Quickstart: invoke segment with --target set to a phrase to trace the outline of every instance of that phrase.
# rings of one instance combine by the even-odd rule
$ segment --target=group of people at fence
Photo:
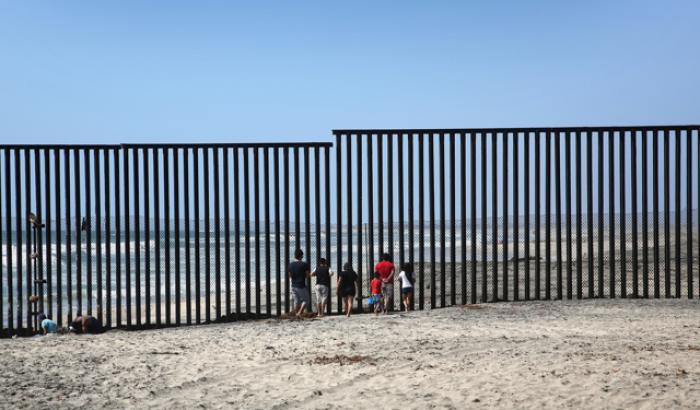
[[[295,260],[288,265],[288,273],[291,283],[291,294],[293,303],[291,313],[299,317],[303,315],[304,310],[311,305],[310,297],[311,293],[307,286],[307,278],[316,277],[315,289],[317,316],[322,317],[330,300],[331,280],[333,273],[325,258],[320,258],[316,269],[312,271],[309,263],[303,260],[304,254],[300,248],[295,250]],[[388,253],[384,253],[380,261],[376,264],[370,286],[369,305],[375,314],[384,313],[393,309],[394,287],[396,266],[392,262]],[[345,263],[336,280],[337,295],[341,298],[343,305],[343,313],[348,317],[352,314],[353,301],[362,285],[357,274],[353,269],[350,263]],[[404,263],[398,276],[400,282],[403,307],[407,311],[411,308],[414,284],[414,278],[411,264]]]

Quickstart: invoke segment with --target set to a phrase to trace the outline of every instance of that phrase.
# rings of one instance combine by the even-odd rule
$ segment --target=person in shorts
[[[345,263],[343,270],[339,273],[337,281],[337,287],[339,296],[341,297],[344,303],[344,307],[346,316],[349,317],[352,311],[353,299],[356,294],[356,283],[358,276],[349,263]]]
[[[374,277],[370,283],[371,294],[370,299],[370,303],[373,307],[374,313],[377,314],[383,311],[382,283],[379,272],[374,271]]]
[[[308,263],[303,261],[303,251],[298,248],[295,252],[295,261],[291,262],[288,267],[288,273],[291,280],[291,290],[293,301],[293,312],[300,317],[305,307],[310,304],[309,291],[306,285],[307,278],[310,277],[310,267]]]
[[[399,279],[401,284],[401,292],[402,300],[405,311],[408,311],[411,305],[410,302],[413,294],[414,284],[414,280],[413,276],[412,267],[410,263],[405,263],[402,265],[402,269],[399,275]]]
[[[390,260],[390,257],[388,253],[384,253],[380,262],[376,264],[375,271],[379,272],[382,283],[382,293],[384,297],[384,313],[386,313],[388,309],[393,310],[393,301],[394,287],[393,289],[395,266]]]
[[[311,275],[316,277],[316,288],[315,286],[316,295],[317,313],[319,317],[323,316],[326,309],[329,299],[331,277],[333,273],[330,269],[325,258],[319,258],[319,265],[315,271]]]

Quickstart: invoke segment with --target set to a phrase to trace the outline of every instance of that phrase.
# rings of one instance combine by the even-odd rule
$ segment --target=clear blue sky
[[[328,139],[332,128],[531,126],[700,123],[700,3],[696,1],[595,1],[577,2],[539,1],[426,2],[422,1],[366,2],[171,2],[3,1],[0,5],[0,141],[5,142],[163,142]]]

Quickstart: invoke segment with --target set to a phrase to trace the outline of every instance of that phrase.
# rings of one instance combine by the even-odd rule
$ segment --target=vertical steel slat
[[[4,203],[5,217],[5,233],[7,285],[7,295],[8,313],[7,317],[8,329],[11,335],[13,332],[14,325],[13,310],[13,292],[12,273],[13,269],[12,260],[12,249],[11,206],[12,199],[11,195],[10,158],[11,160],[10,148],[4,148],[4,189],[5,199]],[[60,324],[61,318],[60,301],[62,297],[59,284],[57,296],[59,301],[58,319]]]
[[[156,324],[160,326],[162,322],[161,305],[162,305],[161,296],[163,290],[161,286],[162,269],[161,260],[161,232],[160,209],[161,205],[160,196],[160,154],[161,150],[157,148],[152,150],[153,160],[153,182],[154,204],[154,225],[155,247],[155,287],[154,291],[155,295],[155,318]],[[199,201],[195,198],[195,202]],[[195,187],[195,193],[197,192]]]
[[[23,222],[21,226],[25,226],[25,263],[26,261],[25,277],[26,293],[27,299],[32,295],[33,291],[32,281],[33,265],[31,256],[32,254],[32,240],[30,224],[28,222],[28,214],[33,211],[31,193],[31,184],[30,161],[31,163],[30,149],[25,149],[24,152],[24,211],[21,217]],[[26,318],[26,327],[32,330],[33,317],[32,310],[32,304],[27,301]]]
[[[515,131],[513,134],[513,211],[513,242],[514,246],[513,269],[513,299],[517,301],[519,298],[519,276],[520,258],[519,249],[520,245],[519,226],[520,223],[519,218],[519,132]]]
[[[0,250],[0,332],[4,330],[5,322],[4,312],[5,310],[5,295],[3,283],[4,282],[3,275],[5,264],[5,260],[1,257],[2,252]],[[2,246],[2,237],[3,229],[2,224],[2,220],[0,217],[0,249]],[[2,193],[0,193],[0,209],[2,209],[2,205],[3,201]],[[11,271],[8,270],[6,274],[7,278],[11,277]],[[8,310],[11,309],[11,302],[8,301]],[[5,154],[3,157],[4,161],[8,160]],[[5,229],[7,232],[10,228],[9,225]],[[5,198],[5,202],[9,202],[9,199]],[[8,320],[10,322],[13,320],[9,317]],[[0,180],[2,180],[1,176],[2,174],[0,171]],[[46,162],[47,166],[48,168],[48,162]],[[50,302],[49,305],[50,308]]]
[[[241,317],[241,266],[240,243],[240,165],[239,160],[240,154],[238,148],[233,148],[233,188],[234,196],[233,200],[234,206],[234,270],[235,282],[235,311],[237,319]]]
[[[276,269],[276,313],[279,317],[282,313],[281,285],[282,277],[281,250],[280,213],[281,202],[280,193],[280,169],[279,165],[280,159],[280,153],[279,148],[274,148],[273,153],[274,159],[273,163],[274,171],[274,201],[273,205],[275,222],[275,247]]]
[[[321,203],[320,201],[322,194],[320,182],[321,178],[320,170],[321,166],[321,147],[314,147],[314,183],[315,187],[314,194],[315,203],[314,210],[315,223],[316,245],[316,259],[313,263],[318,264],[319,260],[324,257],[322,249],[321,234],[322,230],[321,226]],[[361,162],[361,157],[358,153],[358,162]],[[358,177],[358,183],[361,184],[361,179]],[[316,313],[320,314],[323,312],[318,312]]]
[[[145,148],[140,150],[142,159],[143,173],[144,201],[144,222],[145,244],[144,248],[145,254],[145,271],[144,275],[145,289],[145,323],[150,326],[152,322],[151,318],[152,314],[151,305],[151,252],[150,248],[151,238],[151,221],[150,199],[151,197],[150,182],[149,155],[150,149]]]
[[[642,255],[642,292],[644,298],[649,298],[649,293],[648,285],[649,283],[649,262],[648,239],[648,216],[649,212],[648,205],[649,192],[648,185],[648,135],[647,131],[641,131],[642,143],[642,163],[641,167],[642,179],[642,240],[643,244],[642,249],[643,254]]]
[[[541,296],[541,213],[541,158],[541,148],[540,143],[541,135],[541,131],[537,130],[535,133],[535,195],[535,242],[536,246],[535,251],[535,259],[536,263],[535,268],[535,300],[539,300]]]
[[[446,210],[446,197],[447,193],[446,184],[446,174],[445,144],[446,136],[444,133],[440,135],[439,145],[440,153],[440,162],[440,239],[440,306],[445,308],[446,285],[446,222],[445,218]],[[393,193],[390,191],[390,198]]]
[[[551,141],[554,136],[552,132],[545,132],[546,143],[545,144],[545,201],[546,199],[545,208],[545,292],[545,299],[550,300],[551,298],[551,170]]]
[[[604,137],[604,133],[602,130],[598,132],[598,297],[604,297],[604,275],[605,271],[604,252],[604,244],[605,232],[604,228],[605,224],[604,193]]]
[[[17,299],[16,308],[17,330],[22,330],[23,310],[22,268],[23,266],[22,259],[22,213],[21,209],[22,199],[21,183],[20,164],[20,150],[18,147],[14,152],[15,195],[13,199],[15,203],[16,256],[17,268],[16,272],[17,276],[16,284],[17,288]]]
[[[386,252],[388,252],[390,256],[390,260],[395,264],[394,245],[394,237],[393,233],[394,229],[393,210],[393,204],[394,194],[393,185],[394,173],[393,164],[394,152],[393,145],[394,135],[390,132],[387,136],[387,184],[387,194],[388,198],[387,205],[388,216],[387,221],[388,222],[387,227],[388,231],[387,236],[387,248]],[[388,306],[390,311],[394,309],[394,302],[392,294],[392,303]]]
[[[383,169],[385,165],[383,150],[383,135],[378,133],[377,138],[377,182],[378,216],[377,220],[378,224],[377,228],[378,230],[378,258],[385,252],[384,245],[384,210],[383,199],[385,195],[384,190],[384,184]]]
[[[140,215],[140,191],[139,170],[138,149],[132,149],[131,151],[133,164],[133,174],[132,172],[134,192],[133,199],[134,213],[133,217],[134,223],[134,233],[135,279],[135,291],[136,325],[141,327],[141,277],[140,256],[141,252],[140,239],[140,225],[139,221]]]
[[[587,223],[587,241],[588,263],[588,297],[592,299],[595,295],[594,270],[594,246],[593,239],[594,235],[593,216],[593,162],[592,158],[593,134],[591,131],[587,131],[587,154],[586,159],[587,167],[587,215],[586,219]]]
[[[577,299],[583,299],[582,278],[582,265],[583,261],[582,248],[582,181],[581,172],[583,168],[582,163],[582,146],[581,148],[582,138],[581,132],[576,131],[576,136],[576,189],[576,216],[577,238],[576,248],[577,270],[576,274],[577,280]]]
[[[620,275],[621,281],[620,294],[622,298],[627,298],[626,251],[626,219],[625,176],[626,167],[625,164],[625,142],[626,132],[621,129],[619,136],[620,136],[619,145],[619,180],[620,186],[619,188],[620,198]]]
[[[84,180],[85,204],[85,217],[87,221],[86,236],[86,260],[87,298],[87,311],[89,315],[92,315],[92,302],[93,300],[92,287],[92,224],[93,224],[91,212],[91,197],[89,159],[90,150],[86,149],[83,152]]]
[[[373,155],[374,138],[372,134],[367,134],[367,148],[366,157],[367,161],[366,165],[367,171],[367,183],[368,213],[368,245],[369,249],[367,257],[368,259],[368,277],[373,278],[373,267],[374,259],[376,254],[374,250],[374,183],[373,169],[375,161]]]
[[[171,286],[171,245],[170,241],[171,227],[170,223],[171,219],[170,213],[171,207],[170,185],[171,175],[169,166],[170,162],[170,148],[163,149],[163,183],[164,221],[164,225],[165,271],[165,307],[166,325],[172,325],[172,317],[171,313],[172,309]],[[205,189],[205,196],[208,192],[208,189]],[[208,164],[205,157],[205,164]],[[207,177],[204,181],[208,181]],[[210,305],[207,302],[207,307]]]
[[[573,206],[572,195],[572,160],[571,156],[572,146],[571,142],[572,138],[572,132],[565,132],[565,164],[566,168],[565,172],[566,202],[566,216],[567,236],[566,240],[567,254],[567,299],[573,299],[573,240],[572,217],[572,210]]]
[[[525,130],[524,135],[524,207],[525,219],[524,223],[525,241],[525,257],[524,300],[530,300],[530,266],[531,262],[530,255],[530,132]]]
[[[608,174],[609,178],[608,184],[609,192],[609,257],[608,257],[610,269],[609,284],[609,295],[611,299],[615,297],[615,242],[615,158],[614,154],[615,132],[611,131],[609,134],[608,143],[609,155],[608,153],[609,166],[609,170]]]
[[[487,233],[488,228],[487,211],[487,134],[481,131],[481,215],[482,219],[481,224],[482,265],[481,282],[482,302],[488,301],[487,276],[488,266]]]
[[[99,160],[101,150],[95,149],[93,152],[93,166],[94,184],[95,206],[94,210],[96,217],[96,271],[97,293],[97,312],[100,323],[104,323],[103,318],[103,285],[102,246],[102,201]],[[49,200],[48,194],[46,199],[48,204]],[[48,222],[48,211],[47,213],[47,224]],[[48,165],[48,160],[46,164]],[[48,185],[47,192],[48,193]]]
[[[503,197],[502,201],[503,205],[503,234],[502,238],[503,246],[503,284],[502,295],[503,300],[509,300],[508,289],[508,209],[508,132],[502,132],[503,144]],[[454,187],[451,192],[455,192]],[[454,247],[454,240],[453,242],[453,249]]]
[[[466,243],[467,233],[467,219],[466,215],[467,205],[466,196],[467,184],[467,157],[466,153],[467,133],[461,133],[460,138],[460,197],[461,239],[462,248],[461,257],[461,304],[467,304],[467,247]],[[410,258],[411,266],[413,269],[413,222],[414,218],[413,209],[413,183],[412,156],[413,149],[412,138],[409,142],[409,205],[410,229],[409,234]]]
[[[194,277],[195,283],[195,323],[201,323],[201,258],[200,229],[201,225],[200,216],[200,199],[201,195],[200,188],[200,148],[193,148],[193,164],[194,216],[194,228],[195,238],[194,249],[195,253],[194,257],[195,261]]]
[[[554,134],[555,154],[555,199],[556,225],[556,248],[557,270],[557,277],[556,281],[557,291],[557,299],[563,299],[563,272],[562,249],[562,218],[561,175],[562,171],[561,164],[561,141],[562,135],[559,131]],[[589,211],[589,220],[591,214]],[[589,236],[589,241],[592,239]]]
[[[261,289],[260,236],[260,181],[259,170],[260,166],[259,157],[259,148],[253,148],[253,164],[254,170],[253,172],[254,190],[253,194],[254,198],[254,224],[255,246],[254,250],[255,264],[254,272],[255,276],[255,314],[259,317],[261,313]]]
[[[399,264],[402,265],[406,262],[405,251],[404,218],[404,137],[404,133],[398,133],[397,138],[397,157],[398,179],[398,211],[399,233]],[[400,304],[402,309],[409,309],[403,306],[403,302],[401,299]],[[361,216],[361,205],[358,210],[358,212]],[[361,235],[358,244],[362,244]],[[359,226],[362,219],[358,217]],[[368,271],[368,277],[371,281],[371,276]],[[362,200],[358,200],[358,204],[362,204]],[[362,168],[358,166],[358,173]],[[360,255],[361,253],[361,245],[360,248]]]
[[[363,279],[362,240],[362,207],[363,203],[362,192],[362,171],[363,167],[362,146],[362,136],[358,134],[356,139],[357,155],[357,196],[356,203],[358,204],[357,209],[357,238],[358,250],[357,254],[358,278],[359,288],[357,293],[358,295],[358,305],[362,310],[362,297],[365,291],[362,289]],[[315,192],[317,197],[320,191],[317,184]],[[316,201],[316,212],[318,216],[319,203]],[[371,272],[367,271],[367,277],[371,280]],[[318,178],[318,171],[316,175],[316,181]],[[318,220],[317,218],[317,232],[318,230]],[[318,251],[316,255],[320,255]],[[320,242],[320,237],[318,239]]]
[[[435,169],[434,150],[434,134],[429,134],[428,146],[429,152],[428,162],[429,178],[429,192],[430,214],[430,261],[431,265],[430,290],[430,303],[431,309],[436,307],[436,277],[435,269],[436,265],[435,232],[435,177],[434,173]],[[381,207],[381,189],[380,191],[380,209]]]
[[[221,217],[220,212],[221,202],[220,169],[219,148],[213,148],[213,152],[214,192],[215,250],[215,305],[215,320],[221,320]],[[175,200],[177,204],[178,199]],[[177,245],[176,252],[177,254]]]
[[[80,184],[80,162],[79,149],[75,148],[73,151],[74,168],[73,166],[74,176],[73,184],[74,192],[74,204],[75,222],[74,229],[76,229],[76,289],[78,306],[77,311],[83,315],[82,294],[82,220],[81,215]],[[126,184],[124,191],[128,191]],[[125,198],[127,197],[127,193],[125,192]]]
[[[670,255],[670,130],[664,130],[664,191],[663,195],[664,205],[664,271],[665,295],[666,299],[671,297],[671,279],[670,268],[671,264]]]
[[[45,247],[44,251],[45,269],[44,277],[46,280],[46,307],[45,312],[50,318],[55,318],[53,313],[54,309],[53,304],[53,281],[52,256],[51,252],[52,244],[52,229],[51,194],[50,186],[51,184],[50,148],[43,149],[44,163],[44,211],[43,213],[46,225],[45,230]],[[3,326],[2,313],[0,313],[0,328]],[[1,245],[1,234],[0,236],[0,247]]]
[[[419,242],[420,246],[419,251],[419,287],[420,291],[419,300],[419,309],[424,310],[424,295],[425,255],[425,228],[424,224],[425,214],[425,203],[424,196],[425,192],[424,158],[425,154],[424,147],[424,136],[421,132],[418,136],[418,148],[419,154],[418,158],[419,162],[418,171],[419,171],[418,184],[419,223]]]
[[[687,291],[689,300],[693,298],[693,265],[692,246],[693,242],[692,233],[692,142],[691,137],[692,133],[692,129],[687,129],[686,131],[686,232],[687,254]]]
[[[183,150],[183,172],[184,206],[184,223],[185,245],[185,283],[186,305],[186,322],[189,326],[192,322],[192,306],[191,299],[192,293],[191,289],[192,285],[191,256],[190,212],[190,178],[189,163],[190,149],[188,148]]]
[[[353,234],[352,219],[352,212],[353,208],[352,203],[353,200],[352,195],[352,143],[351,134],[346,134],[346,183],[347,195],[346,199],[348,228],[347,232],[348,250],[348,257],[347,261],[351,266],[353,263],[352,240]],[[359,295],[358,306],[361,310],[362,305],[361,301],[362,291],[356,293]],[[306,179],[306,175],[308,174],[308,168],[305,166],[305,187],[308,187],[308,179]],[[305,151],[305,157],[308,157],[308,151]],[[308,207],[308,196],[306,203]],[[306,251],[309,255],[310,258],[310,252]],[[342,253],[341,249],[337,250]],[[306,220],[308,224],[308,216]],[[307,238],[307,246],[308,244],[308,236]],[[308,193],[308,188],[305,192]]]
[[[265,194],[264,193],[265,207],[264,216],[265,228],[265,248],[266,298],[266,314],[271,317],[272,313],[271,274],[272,265],[270,246],[270,184],[269,171],[270,165],[268,148],[263,148],[264,182],[263,187]],[[318,196],[318,188],[316,192]]]
[[[236,318],[240,318],[241,312],[241,278],[240,231],[240,164],[239,160],[240,154],[238,148],[233,148],[233,163],[234,217],[234,256],[235,264],[234,269],[235,273],[235,306]]]
[[[294,159],[294,166],[293,170],[294,176],[294,201],[295,241],[295,249],[302,249],[301,236],[301,197],[302,193],[301,188],[300,165],[300,147],[293,147]],[[338,252],[342,254],[342,248],[338,248]]]
[[[340,134],[336,134],[336,142],[335,146],[336,152],[336,192],[337,196],[336,207],[337,214],[336,225],[336,247],[337,267],[339,273],[342,268],[342,187],[341,177],[342,175],[342,142]],[[337,301],[337,311],[338,313],[342,312],[342,302],[340,297],[338,294]]]
[[[224,242],[225,286],[225,300],[226,306],[225,310],[227,319],[230,320],[231,316],[231,258],[230,227],[230,199],[229,148],[223,148],[223,177],[224,219]],[[184,199],[187,201],[187,194]],[[184,156],[188,155],[185,151]]]
[[[132,319],[131,300],[132,296],[131,289],[131,262],[130,249],[131,245],[130,232],[130,191],[129,168],[129,150],[123,150],[123,170],[124,196],[124,217],[125,263],[126,287],[126,306],[127,326],[132,327]]]
[[[116,266],[115,277],[116,294],[117,298],[116,303],[116,327],[122,326],[122,304],[121,257],[121,210],[120,164],[120,150],[113,150],[114,161],[113,176],[114,177],[115,213],[115,248]],[[67,248],[68,256],[68,260],[70,260],[70,234],[68,222],[66,222],[66,227],[68,234],[68,244]],[[66,187],[66,220],[68,221],[68,215],[70,205],[68,197],[68,187]],[[68,170],[68,159],[66,156],[66,171]],[[68,268],[68,278],[70,278],[70,262]],[[68,176],[66,172],[66,185],[68,185]]]
[[[675,197],[675,294],[676,298],[681,298],[681,213],[681,191],[680,193],[681,181],[681,130],[676,130],[674,142],[675,142]]]
[[[476,161],[477,157],[476,148],[476,133],[470,133],[470,158],[471,190],[470,195],[471,217],[471,286],[470,288],[471,296],[470,300],[473,305],[477,302],[477,230],[477,212],[476,208],[477,198],[477,190]],[[422,164],[418,166],[422,170]],[[421,225],[421,227],[421,233],[423,230]]]
[[[653,234],[654,236],[653,241],[654,259],[653,263],[654,281],[654,298],[660,298],[660,284],[659,261],[659,185],[659,158],[658,142],[660,131],[656,130],[653,135],[653,145],[652,149],[653,157],[653,189]]]
[[[204,227],[205,245],[204,249],[205,259],[205,320],[207,323],[211,322],[211,224],[210,187],[210,173],[209,148],[203,149],[203,185],[204,193]]]
[[[632,222],[632,257],[633,261],[632,270],[632,275],[633,285],[632,293],[635,298],[639,297],[639,290],[638,285],[639,281],[638,234],[638,184],[637,159],[638,154],[637,145],[637,130],[632,130],[630,135],[631,139],[631,167],[630,171],[631,181],[631,192]]]
[[[413,167],[414,161],[414,135],[410,133],[407,134],[408,175],[407,191],[408,207],[408,224],[409,234],[408,238],[409,254],[409,263],[413,272],[415,272],[415,213],[414,204],[415,206],[414,183],[414,171]],[[411,309],[415,308],[414,298],[411,298]],[[371,277],[371,272],[368,272],[368,276]]]
[[[243,174],[244,196],[244,236],[245,274],[245,284],[246,316],[249,316],[251,312],[251,293],[250,284],[251,280],[250,271],[251,266],[250,261],[250,194],[249,149],[244,147],[243,152]]]
[[[497,155],[497,133],[495,130],[491,132],[492,142],[491,147],[492,171],[492,209],[493,215],[492,238],[492,262],[493,266],[492,279],[492,292],[493,294],[492,301],[499,301],[498,292],[498,209],[497,192],[498,194]]]
[[[43,210],[41,206],[41,159],[39,153],[39,149],[34,149],[34,197],[36,214],[40,221],[45,222],[48,220],[48,216]],[[43,276],[44,266],[43,259],[41,255],[42,244],[41,229],[34,231],[34,243],[36,243],[36,268],[34,272],[34,280],[39,279],[47,279]],[[43,286],[34,282],[34,288],[38,297],[39,295],[38,309],[33,313],[35,326],[34,331],[39,330],[38,312],[47,312],[44,305],[45,301],[43,291]],[[0,327],[2,322],[0,322]]]
[[[453,132],[450,136],[450,180],[451,188],[450,195],[451,225],[450,229],[451,235],[451,267],[450,288],[451,294],[450,305],[456,305],[456,266],[457,262],[456,257],[456,188],[456,166],[455,162],[456,140],[456,136]],[[403,190],[401,186],[400,192],[401,198],[403,195]],[[403,220],[400,226],[403,227]],[[403,228],[401,228],[402,234],[403,236]],[[401,155],[403,155],[402,150],[401,151]],[[401,200],[401,207],[403,203]]]
[[[285,283],[285,311],[290,313],[290,305],[289,301],[290,297],[290,285],[288,267],[290,263],[290,204],[291,204],[289,192],[290,192],[290,173],[289,152],[289,148],[284,148],[284,177],[285,195],[284,199],[285,207],[285,213],[284,217],[285,223]],[[338,298],[339,303],[340,305],[340,299]],[[340,264],[340,258],[338,260]]]
[[[104,185],[105,207],[105,255],[106,279],[105,283],[106,293],[106,327],[110,329],[112,320],[112,288],[111,283],[112,279],[111,238],[111,204],[110,171],[112,168],[110,164],[110,157],[112,153],[112,149],[105,149],[103,153],[103,167]],[[57,216],[58,214],[58,205],[57,207]]]
[[[330,191],[331,193],[330,184],[330,147],[326,146],[324,149],[324,158],[325,162],[324,167],[325,176],[324,180],[325,186],[324,194],[325,196],[325,221],[326,229],[325,233],[326,237],[326,258],[330,267],[332,261],[331,256],[331,204]],[[327,314],[331,315],[331,304],[330,301],[327,305]]]
[[[180,238],[180,220],[181,216],[180,211],[180,160],[180,149],[176,147],[173,151],[173,171],[174,221],[174,261],[175,299],[175,324],[179,326],[181,323],[181,254],[180,249],[181,245]]]
[[[60,218],[61,220],[61,191],[60,168],[60,150],[56,147],[53,151],[54,163],[54,197],[55,201],[56,233],[56,310],[55,319],[59,327],[63,325],[63,305],[62,282],[62,237]],[[111,315],[110,311],[111,305],[111,290],[109,286],[110,275],[109,226],[109,218],[107,218],[107,264],[108,268],[107,272],[107,296],[108,294],[107,303],[108,308],[107,313],[107,328],[111,327]],[[109,187],[109,177],[107,174],[107,165],[108,161],[105,157],[105,190],[108,191]],[[5,151],[6,173],[9,171],[9,156],[8,151]],[[109,199],[107,196],[106,201],[106,215],[109,216]],[[9,183],[6,178],[6,189],[9,189]],[[8,281],[8,293],[12,290]],[[6,190],[6,201],[9,201],[9,197]],[[9,269],[8,271],[8,280],[10,280]],[[6,229],[9,231],[9,224]],[[8,318],[8,323],[12,322]],[[7,256],[10,257],[9,251]]]

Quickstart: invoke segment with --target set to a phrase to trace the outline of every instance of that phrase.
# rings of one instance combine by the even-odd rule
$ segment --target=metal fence
[[[274,144],[112,145],[0,145],[1,218],[0,317],[3,335],[32,333],[38,312],[44,312],[62,325],[79,313],[96,315],[106,327],[143,328],[279,315],[289,307],[289,282],[284,267],[297,247],[304,249],[310,261],[324,255],[330,260],[330,203],[328,199],[331,143],[288,143]]]
[[[612,297],[692,298],[700,293],[700,281],[695,280],[700,242],[692,237],[694,228],[700,238],[700,150],[697,125],[581,128],[417,129],[335,130],[337,162],[337,216],[339,225],[337,265],[344,261],[354,262],[368,291],[368,277],[382,252],[388,252],[397,263],[409,262],[416,272],[415,307],[420,309],[486,301]]]
[[[324,256],[336,272],[348,261],[361,277],[356,306],[366,310],[370,276],[381,253],[388,252],[396,263],[410,263],[417,275],[413,307],[421,309],[490,301],[608,297],[679,298],[700,295],[697,261],[700,250],[700,125],[638,127],[397,130],[336,130],[333,143],[110,145],[0,145],[0,326],[3,335],[33,333],[38,312],[44,312],[63,325],[80,312],[97,316],[107,328],[144,328],[276,316],[290,310],[289,281],[285,268],[297,246],[313,266]],[[328,313],[341,312],[340,300],[328,305]],[[397,285],[393,308],[399,308],[399,289]]]

